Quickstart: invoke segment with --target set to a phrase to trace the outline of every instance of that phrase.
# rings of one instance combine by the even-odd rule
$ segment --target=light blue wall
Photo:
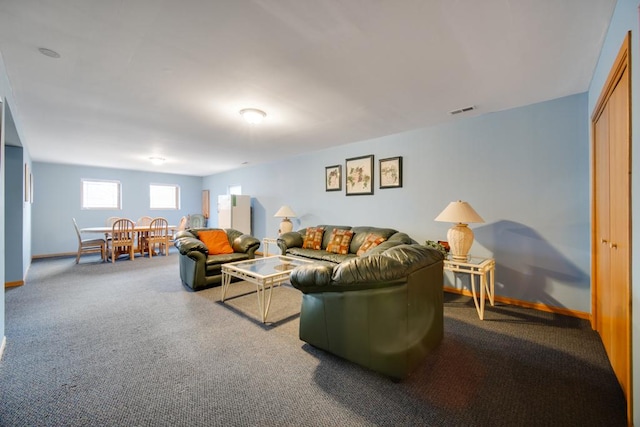
[[[632,165],[632,224],[640,224],[640,157],[635,151],[640,145],[640,114],[638,114],[640,107],[640,46],[638,42],[640,33],[639,22],[639,12],[640,2],[636,0],[618,0],[592,81],[589,92],[589,118],[592,114],[605,82],[624,39],[629,31],[632,31],[631,38],[632,44],[631,48],[632,96]],[[638,392],[640,384],[640,351],[636,351],[640,345],[640,280],[634,279],[640,276],[640,252],[632,249],[632,321],[633,389],[634,425],[640,425],[640,392]],[[640,231],[637,226],[632,226],[632,247],[640,247]]]
[[[35,162],[33,166],[34,184],[34,198],[32,220],[32,251],[35,256],[69,253],[77,251],[77,237],[73,228],[72,218],[76,218],[79,227],[104,226],[106,218],[110,216],[128,217],[134,221],[143,216],[162,216],[168,219],[170,224],[177,224],[182,215],[201,212],[202,178],[198,177],[159,173],[152,173],[118,169],[102,168]],[[117,180],[121,182],[122,196],[122,210],[81,210],[81,182],[83,178],[92,179]],[[149,188],[149,184],[179,184],[181,193],[181,210],[149,210]]]
[[[20,140],[21,128],[19,118],[15,116],[17,111],[12,89],[8,79],[3,59],[0,52],[0,98],[2,101],[2,112],[0,120],[2,123],[2,132],[0,138],[0,252],[0,275],[6,283],[5,256],[5,192],[7,187],[11,187],[18,184],[6,182],[5,175],[6,160],[5,159],[5,139],[8,137],[16,140]],[[4,292],[0,292],[0,347],[5,337],[5,303]],[[26,243],[30,237],[30,230],[22,238],[22,246],[24,251],[24,255],[30,259],[30,244]],[[24,148],[23,157],[26,161],[30,162],[28,149]],[[12,129],[8,130],[8,120],[11,120]],[[22,204],[15,209],[22,209]],[[10,117],[13,109],[14,116]],[[22,268],[28,268],[26,265]]]
[[[15,282],[24,280],[30,260],[25,261],[26,249],[23,242],[24,227],[31,224],[25,224],[25,210],[27,203],[24,202],[24,191],[23,147],[5,146],[5,176],[6,180],[5,193],[5,260],[6,264],[5,271],[5,282]]]
[[[579,94],[560,99],[468,119],[462,118],[452,123],[360,142],[279,161],[206,177],[203,184],[212,194],[212,225],[218,223],[215,202],[217,194],[225,194],[228,185],[241,184],[244,193],[253,196],[253,234],[260,238],[277,235],[279,219],[272,216],[282,204],[289,204],[298,215],[294,220],[294,229],[319,224],[369,225],[397,228],[422,243],[426,240],[445,240],[449,224],[433,220],[450,201],[460,199],[468,201],[484,219],[486,223],[471,225],[477,238],[471,253],[496,257],[496,292],[501,296],[584,312],[590,312],[589,145],[587,123],[587,95]],[[346,196],[344,192],[326,192],[324,182],[325,166],[343,164],[345,159],[370,154],[375,156],[374,196]],[[398,189],[379,189],[379,159],[403,155],[403,187]]]

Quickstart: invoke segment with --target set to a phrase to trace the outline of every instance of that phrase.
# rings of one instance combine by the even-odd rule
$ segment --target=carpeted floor
[[[398,383],[307,345],[297,338],[300,293],[286,284],[275,289],[267,324],[259,322],[255,287],[242,281],[231,285],[232,298],[220,304],[220,288],[189,293],[179,281],[176,253],[168,257],[138,258],[134,261],[120,260],[115,265],[98,263],[97,257],[85,256],[77,266],[71,258],[33,261],[25,286],[6,290],[6,348],[0,366],[0,426],[413,426],[626,426],[624,399],[597,336],[583,320],[502,305],[488,308],[483,322],[479,320],[470,298],[445,294],[445,339],[409,379]]]

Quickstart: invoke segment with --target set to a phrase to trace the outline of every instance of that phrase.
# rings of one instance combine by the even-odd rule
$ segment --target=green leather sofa
[[[443,335],[443,256],[437,250],[417,244],[400,244],[380,251],[370,251],[359,257],[353,257],[340,263],[322,261],[295,268],[291,274],[291,284],[303,293],[299,333],[300,339],[316,347],[324,350],[395,379],[404,379],[417,367],[428,353],[441,342]]]
[[[209,255],[207,248],[198,238],[198,233],[205,230],[213,230],[212,228],[190,229],[177,232],[174,239],[174,246],[179,250],[179,261],[180,277],[183,284],[194,291],[205,289],[221,284],[222,279],[221,264],[255,258],[256,251],[260,245],[260,241],[256,238],[233,229],[225,229],[229,242],[234,250],[232,254]]]
[[[291,255],[310,259],[327,261],[335,263],[339,263],[349,259],[357,257],[357,252],[367,236],[372,233],[382,237],[386,240],[376,247],[367,252],[369,254],[379,253],[391,247],[402,244],[406,244],[417,243],[406,234],[393,229],[365,226],[356,226],[356,227],[337,225],[318,225],[317,228],[324,228],[323,240],[320,250],[302,248],[307,228],[282,234],[277,241],[279,247],[282,255]],[[351,230],[354,234],[349,247],[349,253],[343,255],[325,251],[331,239],[331,235],[334,229],[342,229]]]

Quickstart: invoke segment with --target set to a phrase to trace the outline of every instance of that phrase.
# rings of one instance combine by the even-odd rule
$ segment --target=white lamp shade
[[[451,254],[453,260],[464,261],[468,260],[468,254],[475,238],[472,230],[468,228],[467,223],[483,223],[484,221],[474,209],[466,202],[458,200],[449,204],[435,219],[435,221],[456,223],[448,230],[447,237]]]
[[[466,202],[460,200],[452,202],[435,218],[435,221],[467,224],[470,223],[484,223],[484,221],[474,209]]]
[[[289,205],[284,205],[278,210],[274,216],[274,217],[285,218],[291,218],[296,217],[296,215]]]

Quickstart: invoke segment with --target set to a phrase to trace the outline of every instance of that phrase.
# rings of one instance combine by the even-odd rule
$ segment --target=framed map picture
[[[373,194],[373,154],[361,157],[346,159],[346,178],[345,182],[346,188],[346,195],[369,195]]]
[[[402,187],[402,157],[395,157],[391,158],[382,159],[379,161],[380,171],[380,189],[391,188],[397,188]]]

